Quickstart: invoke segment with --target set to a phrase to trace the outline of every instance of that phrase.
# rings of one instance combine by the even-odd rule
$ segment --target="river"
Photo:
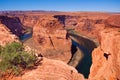
[[[92,40],[88,38],[87,38],[84,36],[77,33],[73,31],[69,31],[68,34],[72,41],[71,51],[72,55],[72,57],[68,64],[74,67],[78,70],[78,72],[83,74],[85,78],[88,78],[89,72],[90,74],[90,69],[92,62],[91,53],[94,48],[98,46],[98,44]],[[32,33],[28,33],[30,34],[24,34],[23,37],[22,35],[20,39],[23,43],[24,42],[28,40],[32,37]]]
[[[71,51],[72,53],[72,57],[68,64],[76,68],[77,69],[79,73],[83,74],[85,78],[88,78],[90,72],[90,68],[92,63],[92,58],[91,54],[94,48],[96,48],[98,45],[98,43],[92,39],[86,36],[82,35],[81,34],[76,32],[73,30],[72,31],[68,31],[68,34],[69,36],[72,40],[72,46],[73,46]]]

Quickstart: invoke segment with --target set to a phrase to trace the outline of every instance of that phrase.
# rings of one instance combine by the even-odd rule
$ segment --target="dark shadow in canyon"
[[[23,35],[24,28],[19,18],[17,17],[12,17],[4,16],[0,16],[0,22],[6,26],[7,26],[8,29],[10,29],[10,31],[14,34],[19,37]]]
[[[54,18],[57,18],[60,22],[60,23],[64,25],[65,28],[65,19],[66,15],[55,15]]]
[[[85,38],[83,36],[81,36],[73,32],[71,32],[70,33],[68,32],[69,36],[72,39],[71,53],[72,53],[72,57],[68,64],[70,63],[72,63],[72,65],[70,64],[72,66],[73,65],[73,66],[78,70],[79,73],[83,74],[85,78],[88,78],[90,72],[90,68],[92,63],[92,57],[91,54],[94,48],[96,48],[97,46],[95,42],[89,39]],[[76,64],[77,63],[77,65],[75,67],[74,64]],[[80,49],[78,50],[78,49]],[[78,47],[78,48],[77,47]]]
[[[73,44],[77,46],[83,53],[83,57],[82,58],[80,62],[79,60],[78,66],[77,64],[76,68],[78,71],[79,72],[83,74],[85,78],[88,78],[90,72],[90,68],[92,63],[92,58],[91,53],[87,50],[88,49],[84,47],[73,41]]]
[[[19,39],[23,42],[32,37],[33,29],[29,27],[26,27],[23,25],[18,17],[12,17],[4,16],[0,16],[0,22],[6,26],[12,33],[19,37]]]
[[[83,74],[85,78],[88,78],[90,72],[90,68],[92,63],[92,60],[91,53],[87,50],[88,49],[82,46],[76,42],[72,40],[72,44],[71,49],[72,57],[69,63],[67,64],[70,64],[72,67],[72,65],[76,65],[77,66],[74,66],[78,71],[79,73]],[[78,46],[79,50],[77,48]],[[80,49],[80,53],[79,51]],[[72,64],[71,62],[72,60]],[[77,63],[77,65],[75,64]]]

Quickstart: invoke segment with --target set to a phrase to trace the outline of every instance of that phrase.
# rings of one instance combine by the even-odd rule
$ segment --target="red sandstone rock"
[[[9,80],[85,80],[82,74],[79,74],[76,69],[70,66],[63,62],[58,60],[55,60],[44,58],[43,59],[40,63],[40,65],[35,68],[37,69],[33,69],[26,72],[21,76],[16,76],[18,77],[13,76],[9,76],[6,78],[5,79],[6,80],[6,79]],[[5,80],[3,79],[1,79],[0,80]]]
[[[115,30],[111,29],[102,31],[105,27],[104,19],[108,18],[106,23],[110,25],[108,26],[116,27],[120,27],[119,24],[120,22],[118,15],[113,16],[109,18],[109,14],[89,13],[81,13],[78,12],[74,13],[62,13],[62,14],[70,16],[66,17],[67,20],[63,23],[69,27],[75,28],[76,32],[77,31],[93,38],[99,38],[101,43],[101,46],[97,48],[93,51],[93,62],[89,78],[91,80],[115,80],[120,79],[119,75],[120,73],[120,59],[119,61],[120,54],[119,56],[120,50],[120,42],[119,44],[120,36],[120,30],[118,29]],[[31,14],[27,13],[26,15],[30,14],[27,16],[22,15],[23,17],[20,16],[16,14],[17,18],[13,17],[5,17],[5,19],[1,18],[0,22],[4,23],[15,30],[15,27],[19,26],[18,30],[21,30],[15,34],[20,35],[22,34],[23,25],[27,27],[34,27],[33,30],[33,36],[34,40],[32,43],[36,46],[39,51],[38,52],[49,58],[60,60],[67,62],[68,62],[71,56],[70,51],[71,45],[71,41],[68,39],[66,39],[66,31],[62,28],[63,26],[59,21],[52,17],[55,14],[50,14],[48,13],[44,16],[40,14],[40,16],[36,18],[38,14],[38,13],[33,16],[30,16],[34,14]],[[73,74],[71,74],[71,68],[62,62],[53,60],[44,59],[43,61],[43,65],[38,66],[38,68],[34,70],[28,72],[23,75],[23,77],[16,77],[11,80],[20,80],[24,79],[27,80],[30,78],[33,80],[33,78],[37,78],[42,77],[43,80],[47,79],[48,80],[52,80],[56,79],[67,80],[65,79],[72,80],[76,80],[75,77],[79,74],[73,68]],[[5,26],[2,24],[0,24],[0,44],[4,45],[9,42],[16,40],[16,36],[15,38],[14,35],[10,33],[8,29],[5,29],[1,26]],[[99,32],[101,32],[101,37],[97,37]],[[83,78],[78,78],[82,80],[84,78],[80,75]]]
[[[114,27],[116,27],[120,28],[120,15],[113,15],[109,17],[106,21],[106,25]]]
[[[67,34],[66,30],[63,29],[63,25],[58,22],[58,20],[57,20],[52,17],[46,17],[48,18],[44,18],[39,21],[38,22],[34,27],[33,30],[33,38],[36,44],[35,46],[39,47],[39,53],[41,52],[44,57],[45,55],[45,57],[54,59],[61,60],[67,62],[68,62],[71,57],[71,40],[66,38],[68,37],[66,36]]]
[[[52,60],[44,58],[43,57],[43,61],[42,61],[40,66],[36,67],[38,68],[31,71],[27,72],[22,76],[22,80],[29,80],[27,79],[32,80],[84,80],[84,77],[80,74],[78,74],[78,73],[73,67],[69,66],[63,62],[61,61],[56,60]]]
[[[58,19],[63,25],[64,23],[65,28],[70,29],[74,29],[78,32],[80,32],[80,33],[93,38],[97,39],[98,37],[98,33],[105,28],[105,23],[104,25],[105,18],[106,20],[109,16],[109,14],[99,13],[101,14],[95,13],[83,13],[85,14],[81,13],[77,13],[75,14],[74,12],[73,14],[61,15],[55,15],[54,17]]]
[[[78,24],[78,25],[75,29],[76,31],[87,36],[97,40],[98,38],[98,33],[104,29],[105,28],[104,19],[105,18],[96,19],[98,18],[94,19],[91,18],[90,20],[87,16],[86,18],[82,17],[82,18]]]
[[[120,34],[119,29],[108,29],[101,31],[100,35],[101,39],[100,37],[101,41],[100,39],[101,42],[100,47],[97,48],[93,51],[92,56],[92,67],[91,67],[89,79],[92,80],[120,80],[120,40],[119,42],[120,38]]]
[[[26,27],[30,27],[33,28],[35,24],[36,24],[39,19],[40,16],[35,15],[37,16],[31,15],[23,15],[19,16],[20,15],[16,16],[20,18],[18,19],[20,19],[22,24]]]
[[[5,45],[14,41],[18,41],[18,37],[11,33],[10,31],[5,25],[1,24],[0,25],[0,45],[5,46]]]
[[[19,18],[18,17],[14,17],[8,16],[10,17],[6,16],[0,16],[0,23],[4,24],[11,32],[19,37],[23,34],[23,29],[24,31],[23,27],[24,27],[21,23]]]

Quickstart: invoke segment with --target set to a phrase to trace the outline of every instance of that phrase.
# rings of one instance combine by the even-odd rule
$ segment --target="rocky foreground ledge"
[[[20,77],[9,78],[9,80],[84,80],[84,79],[83,75],[79,74],[78,73],[76,69],[70,66],[69,66],[65,63],[61,61],[57,60],[53,60],[45,58],[44,57],[40,64],[37,68],[27,72],[22,76]]]

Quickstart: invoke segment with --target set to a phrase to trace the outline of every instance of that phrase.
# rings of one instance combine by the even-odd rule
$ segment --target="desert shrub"
[[[0,61],[1,59],[0,64],[0,71],[3,72],[7,72],[7,71],[11,72],[16,75],[20,74],[20,72],[24,69],[26,69],[30,67],[34,66],[34,63],[36,60],[37,59],[36,56],[34,56],[32,52],[30,53],[26,52],[24,49],[23,45],[22,44],[17,42],[12,42],[14,43],[8,44],[4,47],[0,46]]]

